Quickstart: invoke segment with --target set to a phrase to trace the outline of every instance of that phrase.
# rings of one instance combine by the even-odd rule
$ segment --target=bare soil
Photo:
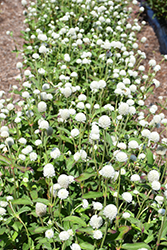
[[[16,49],[16,46],[18,50],[22,49],[23,43],[24,45],[24,41],[21,37],[21,35],[20,31],[25,29],[25,26],[23,22],[24,18],[23,12],[23,8],[21,4],[21,0],[0,0],[0,90],[3,90],[8,93],[8,92],[11,88],[12,85],[18,85],[18,81],[14,78],[19,75],[19,70],[16,69],[16,63],[20,61],[22,61],[21,52],[17,58],[16,57],[16,53],[12,53],[12,51]],[[6,34],[7,31],[12,31],[13,33],[13,37],[10,37],[12,36]]]

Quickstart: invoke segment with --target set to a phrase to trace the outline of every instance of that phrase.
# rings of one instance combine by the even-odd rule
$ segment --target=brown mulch
[[[0,0],[0,62],[0,90],[3,90],[7,92],[11,89],[11,86],[15,84],[18,85],[18,81],[14,78],[19,75],[19,70],[16,69],[16,63],[22,60],[21,53],[16,59],[16,54],[11,52],[13,51],[17,45],[17,49],[22,49],[24,41],[21,37],[20,31],[25,29],[25,25],[23,22],[24,18],[23,13],[24,8],[21,4],[21,0]],[[151,59],[155,59],[158,65],[163,58],[159,51],[159,43],[151,26],[147,23],[139,33],[138,32],[137,39],[138,37],[137,43],[144,36],[148,38],[145,44],[139,43],[139,50],[146,52],[147,59],[143,60],[143,64],[146,68],[146,74],[148,71],[148,61]],[[161,101],[157,98],[162,95],[165,100],[167,97],[167,86],[166,82],[167,76],[167,61],[164,61],[161,65],[161,71],[157,74],[155,78],[161,82],[161,86],[154,91],[154,95],[147,100],[148,105],[156,104],[156,103]],[[133,13],[131,14],[132,20],[138,16],[139,4],[133,8]],[[8,31],[13,31],[13,38],[5,33]],[[167,115],[166,111],[163,112]]]
[[[20,61],[22,61],[21,52],[17,58],[16,57],[16,53],[12,53],[12,51],[16,49],[21,50],[23,45],[24,41],[21,37],[21,35],[20,31],[25,29],[25,25],[23,22],[24,18],[23,11],[24,10],[22,5],[21,4],[21,0],[0,0],[0,90],[5,90],[3,91],[8,92],[10,90],[12,85],[18,85],[18,81],[14,78],[19,75],[19,71],[16,67],[16,63]],[[12,31],[13,33],[13,38],[9,35],[6,34],[7,31]]]

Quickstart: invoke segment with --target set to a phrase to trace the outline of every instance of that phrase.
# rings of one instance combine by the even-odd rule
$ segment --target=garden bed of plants
[[[0,117],[1,121],[0,134],[1,139],[0,200],[0,248],[5,249],[53,249],[58,250],[103,249],[119,250],[123,249],[136,250],[165,250],[167,245],[167,221],[166,217],[167,193],[166,170],[167,164],[165,158],[167,138],[160,136],[166,129],[167,117],[158,109],[158,105],[146,106],[146,100],[151,95],[154,88],[158,88],[160,84],[155,75],[161,68],[153,58],[149,62],[149,71],[145,73],[144,61],[146,57],[145,53],[139,50],[136,35],[145,24],[139,25],[138,18],[134,20],[133,24],[129,22],[132,9],[128,7],[128,2],[119,0],[108,1],[72,0],[54,0],[30,2],[28,6],[26,0],[22,0],[27,28],[23,33],[25,41],[22,53],[24,60],[16,65],[20,72],[20,90],[15,84],[11,92],[11,96],[15,93],[20,97],[20,101],[15,103],[12,97],[5,100],[4,91],[0,91]],[[146,42],[144,37],[140,43]],[[141,6],[140,13],[144,10]],[[167,59],[165,55],[162,61]],[[133,5],[138,3],[134,0]]]

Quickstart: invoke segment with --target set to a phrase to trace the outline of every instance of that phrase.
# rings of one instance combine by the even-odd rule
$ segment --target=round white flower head
[[[38,103],[38,111],[41,112],[45,112],[47,108],[47,104],[43,101],[42,101]]]
[[[31,152],[29,156],[31,161],[35,161],[37,158],[37,154],[35,152]]]
[[[162,208],[158,210],[158,213],[162,215],[165,215],[165,209]]]
[[[155,132],[151,132],[150,135],[149,139],[154,142],[158,142],[160,138],[159,134],[157,133],[159,132],[153,131]]]
[[[99,172],[99,174],[106,178],[114,178],[115,172],[114,168],[110,165],[107,165],[103,167]]]
[[[119,106],[118,111],[120,115],[127,115],[129,112],[129,105],[127,103],[121,102]]]
[[[47,178],[55,176],[55,172],[54,167],[51,163],[49,163],[45,165],[43,171],[43,172],[44,177],[48,177]]]
[[[152,189],[157,191],[160,190],[161,186],[160,182],[158,181],[154,181],[151,183]]]
[[[87,200],[85,199],[83,199],[82,204],[82,206],[85,210],[89,205],[89,204]]]
[[[60,200],[61,199],[62,200],[67,198],[69,194],[69,193],[66,189],[62,188],[64,189],[60,189],[58,192],[58,196]]]
[[[45,233],[45,237],[49,239],[53,238],[54,236],[54,231],[51,229],[47,230]]]
[[[57,183],[55,184],[51,187],[50,188],[50,192],[55,198],[57,194],[57,191],[62,187]]]
[[[147,174],[148,180],[149,182],[158,181],[160,176],[161,175],[157,172],[159,171],[153,170],[151,170],[148,174],[148,176]]]
[[[46,129],[46,131],[49,127],[49,123],[45,120],[42,120],[41,122],[40,120],[39,129]]]
[[[162,205],[164,200],[164,197],[159,195],[158,195],[155,197],[155,201],[160,205]]]
[[[12,137],[8,137],[7,139],[6,137],[5,144],[8,145],[9,147],[12,146],[14,143],[14,141]]]
[[[79,131],[79,130],[75,128],[71,130],[71,136],[74,137],[78,136],[80,132]]]
[[[116,156],[115,156],[117,161],[122,162],[126,162],[128,159],[127,154],[121,151],[117,153]]]
[[[130,179],[131,181],[135,182],[136,181],[140,181],[140,176],[137,174],[133,174]]]
[[[129,203],[132,202],[132,195],[128,192],[124,192],[122,195],[122,197],[125,201]]]
[[[94,200],[92,204],[93,206],[94,211],[95,210],[99,210],[97,211],[102,210],[103,206],[102,203],[98,202],[94,202]]]
[[[74,243],[70,246],[71,250],[81,250],[81,247],[76,243]]]
[[[69,233],[66,231],[62,231],[59,235],[59,237],[61,241],[65,241],[69,239],[70,237]]]
[[[60,186],[66,189],[67,187],[68,189],[69,183],[69,177],[65,174],[63,174],[59,176],[57,181]]]
[[[85,122],[86,121],[86,117],[84,113],[77,113],[75,117],[75,120],[79,122]]]
[[[38,138],[35,142],[35,145],[38,146],[42,144],[42,141],[39,139]]]
[[[109,126],[110,128],[111,122],[110,118],[106,115],[104,115],[100,117],[98,121],[99,126],[105,129],[107,129]]]
[[[101,239],[103,236],[102,232],[99,230],[95,230],[93,233],[93,238],[99,240],[97,239]]]
[[[45,204],[38,202],[37,201],[36,205],[35,209],[36,207],[36,212],[37,216],[41,217],[45,215],[46,213],[47,206]]]
[[[112,220],[116,217],[117,213],[117,207],[115,205],[111,204],[110,204],[106,206],[103,211],[104,217],[105,215],[107,219],[108,217],[111,221]]]
[[[6,214],[6,209],[5,209],[1,207],[0,208],[0,214],[1,216]]]
[[[149,250],[145,248],[139,248],[141,249],[137,249],[140,250]]]
[[[60,157],[61,154],[59,149],[57,148],[53,148],[53,149],[50,153],[51,158],[55,159],[59,157]]]
[[[26,139],[22,137],[22,138],[19,139],[19,143],[24,144],[24,146],[27,142],[27,140]]]
[[[128,143],[128,147],[132,149],[137,149],[139,147],[138,143],[134,140],[132,140]]]
[[[124,213],[123,213],[122,217],[125,219],[129,218],[131,216],[130,213],[126,212]]]
[[[6,207],[8,204],[8,202],[4,201],[0,201],[0,207]]]
[[[13,200],[13,196],[8,196],[7,195],[6,200],[9,201]]]
[[[97,230],[100,226],[101,228],[102,223],[103,225],[103,220],[101,216],[98,217],[97,215],[93,215],[90,220],[90,222],[89,222],[91,226],[95,229],[96,228]]]

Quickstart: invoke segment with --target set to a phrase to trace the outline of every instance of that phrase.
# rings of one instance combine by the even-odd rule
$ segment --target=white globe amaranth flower
[[[85,199],[83,199],[82,204],[82,206],[84,209],[88,208],[89,204],[87,200]]]
[[[59,190],[57,196],[58,194],[59,199],[63,200],[67,198],[69,194],[69,192],[65,189],[64,188]]]
[[[43,45],[42,44],[39,48],[39,53],[42,53],[40,54],[45,53],[47,52],[47,48]]]
[[[65,54],[64,56],[64,60],[68,62],[70,62],[71,59],[70,58],[69,54]]]
[[[106,115],[104,115],[100,117],[98,121],[98,125],[103,128],[106,129],[109,127],[110,127],[111,123],[110,117]]]
[[[158,195],[155,197],[155,201],[160,205],[162,205],[164,200],[164,197],[159,195]]]
[[[98,202],[93,202],[95,201],[92,202],[93,208],[94,210],[98,210],[98,211],[102,210],[103,206],[102,203]]]
[[[36,146],[38,146],[42,144],[42,141],[39,139],[38,139],[34,142]]]
[[[165,212],[166,210],[162,208],[158,210],[158,213],[162,215],[165,215]]]
[[[59,149],[57,148],[53,148],[51,152],[50,153],[51,158],[56,159],[59,157],[60,157],[61,153]]]
[[[93,233],[93,238],[97,240],[101,239],[103,236],[102,232],[99,230],[94,230]]]
[[[53,229],[48,229],[45,233],[45,237],[49,239],[53,238],[54,237],[54,233]]]
[[[55,176],[55,172],[54,167],[51,163],[49,163],[45,165],[43,169],[43,173],[44,177],[48,177],[47,178]]]
[[[73,138],[79,135],[80,132],[79,131],[77,128],[75,128],[71,130],[71,135]]]
[[[152,189],[157,191],[160,190],[161,186],[160,182],[155,180],[155,182],[154,180],[151,184]]]
[[[106,178],[114,178],[115,172],[114,167],[113,169],[112,165],[107,165],[103,167],[99,172],[99,174]]]
[[[5,144],[8,145],[9,147],[12,146],[14,143],[14,139],[12,137],[8,137],[7,139],[6,137]]]
[[[89,224],[95,229],[96,228],[97,229],[102,226],[103,222],[103,220],[101,216],[98,217],[97,215],[93,215],[90,220]]]
[[[42,101],[38,103],[38,111],[42,113],[43,112],[45,112],[47,108],[47,104],[43,101]]]
[[[10,103],[5,107],[10,111],[14,109],[14,105],[11,103]]]
[[[35,208],[37,216],[41,217],[45,215],[46,213],[47,206],[45,204],[38,202],[37,201]]]
[[[148,64],[150,65],[148,66],[154,67],[156,65],[156,61],[154,59],[150,59],[152,60],[149,60]]]
[[[26,0],[22,0],[21,3],[23,6],[27,5],[27,1]]]
[[[131,214],[127,212],[126,212],[124,213],[123,213],[122,217],[125,219],[130,218]]]
[[[70,114],[69,109],[60,109],[59,112],[60,115],[63,120],[63,121],[68,119],[70,116]]]
[[[150,141],[157,142],[160,140],[160,137],[158,132],[154,131],[155,132],[151,132],[149,137]]]
[[[75,117],[75,120],[79,122],[85,122],[86,121],[86,117],[85,114],[80,112],[81,113],[77,113]]]
[[[50,193],[55,197],[56,197],[58,190],[62,188],[61,187],[58,183],[54,183],[56,184],[52,184],[54,185],[50,187]]]
[[[147,177],[149,182],[158,181],[159,181],[160,175],[158,171],[156,170],[152,170],[148,173]]]
[[[59,237],[61,241],[65,241],[69,239],[70,237],[69,233],[66,231],[62,231],[59,235]]]
[[[35,152],[31,152],[29,156],[31,161],[35,161],[37,158],[37,154]]]
[[[105,217],[111,219],[109,220],[113,220],[116,216],[118,211],[117,212],[117,207],[115,205],[111,204],[108,205],[104,208],[103,213]]]
[[[6,214],[6,209],[5,209],[1,207],[0,208],[0,214],[1,216]]]
[[[57,181],[60,186],[66,189],[66,187],[67,189],[70,183],[69,182],[69,177],[65,174],[61,174],[58,178],[58,180]]]
[[[74,243],[70,246],[71,250],[81,250],[81,247],[78,245],[80,244]]]
[[[141,180],[139,175],[137,174],[133,174],[130,179],[130,180],[134,182],[139,181]]]
[[[122,115],[127,115],[129,112],[129,107],[128,103],[121,102],[119,105],[118,110],[119,114]]]
[[[132,196],[129,192],[125,192],[122,194],[122,198],[128,203],[132,202]]]
[[[128,159],[128,157],[126,153],[121,151],[118,152],[118,154],[117,152],[115,156],[117,161],[122,162],[126,162]]]
[[[131,140],[128,144],[128,148],[132,149],[136,149],[140,147],[139,146],[138,144],[135,140]]]
[[[40,121],[39,125],[39,129],[43,130],[44,129],[48,130],[47,129],[49,128],[49,124],[48,121],[44,120]]]

